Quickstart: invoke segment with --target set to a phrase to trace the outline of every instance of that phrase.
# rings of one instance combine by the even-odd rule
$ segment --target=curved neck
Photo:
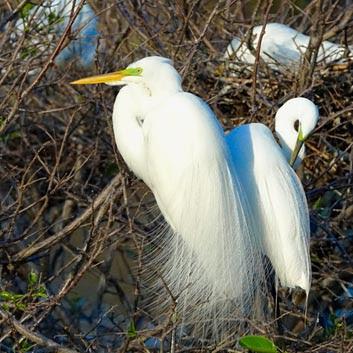
[[[298,132],[295,128],[295,123],[298,121],[300,125],[301,135],[303,141],[307,138],[314,129],[319,119],[319,114],[317,106],[310,100],[302,97],[299,97],[288,100],[278,111],[275,120],[275,129],[279,139],[284,154],[288,161],[289,161],[296,144],[298,136]],[[300,164],[305,154],[305,148],[303,144],[298,156],[298,161],[295,165],[295,168]]]
[[[298,136],[298,132],[295,128],[295,124],[298,120],[301,124],[301,119],[296,117],[295,115],[285,115],[277,114],[276,119],[275,128],[281,147],[283,153],[288,162],[290,161],[292,153],[294,150],[297,140]],[[295,165],[295,169],[299,164],[300,165],[305,155],[305,146],[303,145],[298,155],[298,161]]]
[[[275,120],[275,130],[279,140],[283,153],[287,160],[289,162],[297,141],[298,135],[298,131],[294,128],[297,121],[301,126],[303,123],[303,119],[305,119],[305,114],[299,106],[295,106],[292,104],[293,100],[290,100],[279,109],[276,115]],[[298,156],[300,161],[304,158],[305,150],[304,144],[300,151]]]
[[[178,92],[182,92],[182,87],[181,83],[182,79],[178,72],[172,66],[163,64],[158,68],[158,71],[153,71],[146,73],[144,80],[142,82],[144,86],[149,92],[151,97],[155,98],[169,96]]]
[[[161,78],[156,77],[156,79],[151,82],[149,82],[143,86],[150,92],[150,96],[154,97],[155,98],[160,97],[169,96],[175,93],[183,91],[182,90],[181,83],[175,80],[165,80]]]

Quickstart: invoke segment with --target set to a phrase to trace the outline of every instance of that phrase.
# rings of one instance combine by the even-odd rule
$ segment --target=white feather
[[[282,285],[291,288],[298,286],[309,292],[311,279],[311,270],[309,248],[310,229],[308,208],[304,192],[299,179],[286,160],[280,148],[274,139],[270,130],[262,124],[249,124],[234,129],[227,136],[227,142],[232,152],[233,160],[242,184],[249,200],[257,225],[257,233],[263,243],[263,250],[270,260]]]
[[[287,101],[282,107],[280,107],[276,114],[275,121],[275,128],[276,134],[279,139],[282,149],[282,151],[288,162],[289,162],[296,145],[298,137],[298,132],[295,128],[295,123],[298,122],[298,128],[300,127],[302,138],[307,139],[317,125],[319,118],[319,112],[317,106],[311,101],[303,97],[297,97]],[[294,169],[297,169],[301,164],[305,155],[305,146],[304,143],[299,152],[297,159],[294,164]]]
[[[310,41],[310,37],[297,31],[286,25],[278,23],[268,23],[265,28],[265,33],[262,39],[260,53],[262,59],[272,68],[276,70],[281,70],[286,69],[293,70],[297,70],[299,66],[301,57],[304,55]],[[255,57],[249,48],[246,42],[235,36],[226,49],[225,58],[229,58],[234,55],[240,62],[251,65],[255,63]],[[319,49],[317,61],[326,63],[337,62],[342,62],[346,51],[346,47],[327,41],[323,41]],[[263,26],[254,26],[252,33],[253,37],[251,43],[254,50],[256,50]],[[353,46],[349,46],[349,50],[353,51]],[[352,57],[351,52],[348,56]],[[235,61],[232,65],[236,65]]]
[[[265,276],[258,244],[254,236],[247,203],[236,175],[223,132],[216,118],[205,102],[193,95],[171,87],[169,92],[165,85],[162,96],[155,93],[151,95],[135,83],[123,88],[118,95],[114,109],[113,121],[117,145],[129,167],[148,184],[155,196],[160,210],[172,229],[162,248],[162,253],[157,253],[153,263],[159,267],[163,266],[162,275],[169,289],[178,300],[177,311],[185,325],[192,323],[194,328],[206,335],[211,334],[218,337],[223,334],[233,311],[233,329],[252,313],[251,307],[258,291],[262,286]],[[143,116],[143,124],[139,125],[136,118]],[[140,66],[147,70],[140,62],[135,65]],[[163,78],[167,83],[168,77]]]

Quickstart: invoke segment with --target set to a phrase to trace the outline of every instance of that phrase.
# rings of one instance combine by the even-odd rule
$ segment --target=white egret
[[[255,311],[255,299],[264,290],[265,272],[262,253],[268,254],[282,283],[291,287],[300,286],[308,292],[310,284],[310,264],[308,248],[308,238],[309,230],[307,204],[300,182],[265,127],[257,129],[260,140],[248,138],[249,146],[236,144],[236,132],[226,137],[215,115],[204,101],[192,94],[183,91],[180,76],[168,59],[160,57],[146,57],[117,72],[90,77],[72,83],[77,84],[105,83],[111,85],[125,85],[118,94],[114,105],[113,120],[115,138],[119,150],[130,169],[148,185],[154,194],[161,212],[171,227],[171,236],[167,238],[169,243],[162,244],[164,254],[158,255],[154,263],[159,267],[163,266],[161,272],[170,291],[177,300],[177,317],[185,323],[202,330],[204,335],[212,334],[217,338],[229,329],[236,331],[236,324],[241,325],[246,317],[253,316]],[[258,190],[263,184],[257,185],[257,170],[252,168],[253,157],[249,155],[250,148],[256,154],[263,143],[268,145],[266,159],[271,159],[271,171],[268,175],[270,181],[265,192],[258,198]],[[281,220],[263,211],[263,205],[284,208],[282,213],[275,213]],[[260,182],[268,180],[262,162],[256,160],[256,167],[260,164]],[[241,153],[248,149],[248,160],[241,161]],[[277,232],[274,239],[269,239],[272,228]],[[248,182],[243,178],[247,174],[253,180]],[[290,215],[292,206],[295,216]],[[282,260],[288,255],[290,260]],[[294,261],[295,253],[299,258]],[[240,133],[243,140],[245,135]]]
[[[25,54],[36,56],[41,52],[46,53],[48,46],[55,44],[55,35],[61,35],[69,22],[71,13],[77,8],[79,1],[65,0],[46,0],[39,4],[26,4],[32,8],[23,15],[16,21],[15,28],[11,36],[12,41],[15,42],[26,33],[31,42],[30,47],[31,51]],[[60,65],[69,60],[76,59],[81,66],[88,66],[92,65],[95,57],[99,34],[98,27],[98,20],[91,6],[88,3],[83,5],[72,26],[71,37],[70,42],[62,50],[56,58],[55,62]],[[47,37],[47,41],[43,42],[43,37],[38,38],[37,34],[42,35]]]
[[[265,28],[265,32],[261,42],[260,56],[270,67],[276,70],[283,70],[285,69],[294,70],[298,69],[301,58],[304,54],[309,44],[310,37],[301,33],[286,25],[278,23],[268,23]],[[235,36],[226,49],[225,58],[230,59],[233,55],[239,62],[250,65],[255,63],[255,56],[248,47],[248,43]],[[328,41],[323,41],[320,47],[317,59],[317,62],[323,62],[328,63],[337,62],[339,63],[343,61],[347,50],[345,46],[336,44]],[[256,50],[262,28],[262,25],[253,27],[250,45]],[[352,58],[353,45],[348,47],[349,51],[348,56]],[[236,65],[235,61],[232,65]]]
[[[226,137],[227,142],[232,154],[236,170],[243,188],[247,195],[257,227],[256,229],[257,235],[262,242],[263,251],[269,258],[282,285],[291,288],[300,287],[308,293],[310,288],[311,274],[311,268],[309,250],[310,227],[308,209],[304,192],[300,181],[289,165],[290,160],[295,160],[298,153],[300,157],[298,160],[300,164],[304,155],[304,146],[301,146],[316,126],[319,116],[317,107],[308,99],[299,97],[287,101],[278,111],[276,115],[276,129],[281,145],[281,149],[266,126],[258,123],[243,125],[232,130]],[[295,121],[299,121],[298,132],[295,128]]]

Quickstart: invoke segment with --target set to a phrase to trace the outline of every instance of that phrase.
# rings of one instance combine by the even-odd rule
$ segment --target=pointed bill
[[[297,158],[301,148],[303,145],[305,141],[305,139],[303,135],[301,125],[299,125],[299,130],[297,140],[293,151],[292,152],[291,157],[289,163],[291,167],[293,167]]]
[[[291,157],[289,163],[291,167],[293,167],[295,162],[297,158],[301,148],[304,143],[304,141],[303,141],[298,138],[296,142],[296,144],[294,150],[292,152]]]
[[[110,73],[92,76],[73,81],[73,82],[70,83],[76,85],[95,84],[102,83],[107,83],[119,81],[123,79],[124,77],[129,76],[141,76],[142,70],[142,68],[126,68],[126,69]]]

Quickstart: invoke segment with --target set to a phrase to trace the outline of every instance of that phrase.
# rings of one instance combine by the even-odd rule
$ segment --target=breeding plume
[[[262,250],[269,259],[282,286],[293,288],[297,286],[302,288],[308,293],[310,288],[311,270],[309,249],[310,229],[308,208],[300,180],[292,170],[288,163],[292,160],[295,166],[299,166],[304,156],[304,142],[316,126],[319,116],[317,107],[309,100],[301,97],[289,100],[279,109],[276,115],[276,131],[281,144],[281,148],[274,139],[271,132],[265,125],[257,123],[240,126],[232,130],[226,137],[233,161],[242,186],[247,195],[256,226],[256,235],[261,241]],[[298,132],[294,127],[298,120]],[[299,153],[299,159],[295,158]]]
[[[229,328],[233,331],[244,322],[244,318],[255,316],[255,304],[265,285],[265,272],[263,262],[263,253],[269,257],[282,284],[291,287],[299,286],[308,292],[310,285],[310,263],[308,247],[309,227],[308,211],[305,196],[300,182],[268,130],[265,126],[250,125],[237,129],[231,134],[226,136],[209,106],[197,96],[183,91],[180,76],[169,59],[158,57],[146,57],[130,65],[124,70],[74,81],[73,84],[105,83],[111,85],[123,85],[116,99],[113,114],[114,133],[118,148],[130,169],[149,186],[170,229],[169,235],[161,243],[161,252],[155,254],[154,266],[159,266],[164,281],[177,301],[177,317],[183,323],[200,331],[204,335],[222,336]],[[271,173],[266,173],[265,166],[261,159],[266,148],[266,159],[271,161]],[[283,209],[275,217],[264,209],[268,205]],[[168,301],[170,297],[166,293],[163,300]]]
[[[310,37],[295,30],[287,25],[276,23],[268,23],[265,28],[265,32],[261,42],[260,56],[270,67],[276,70],[296,70],[299,66],[301,59],[309,45]],[[253,51],[249,48],[246,40],[235,37],[228,46],[225,54],[225,58],[230,58],[234,59],[232,65],[236,65],[236,61],[250,65],[255,63],[255,58],[254,51],[256,51],[263,25],[253,27],[252,36],[250,41]],[[341,63],[346,56],[352,58],[353,46],[346,47],[327,41],[323,41],[320,47],[317,59],[317,62],[332,63],[334,62]]]

